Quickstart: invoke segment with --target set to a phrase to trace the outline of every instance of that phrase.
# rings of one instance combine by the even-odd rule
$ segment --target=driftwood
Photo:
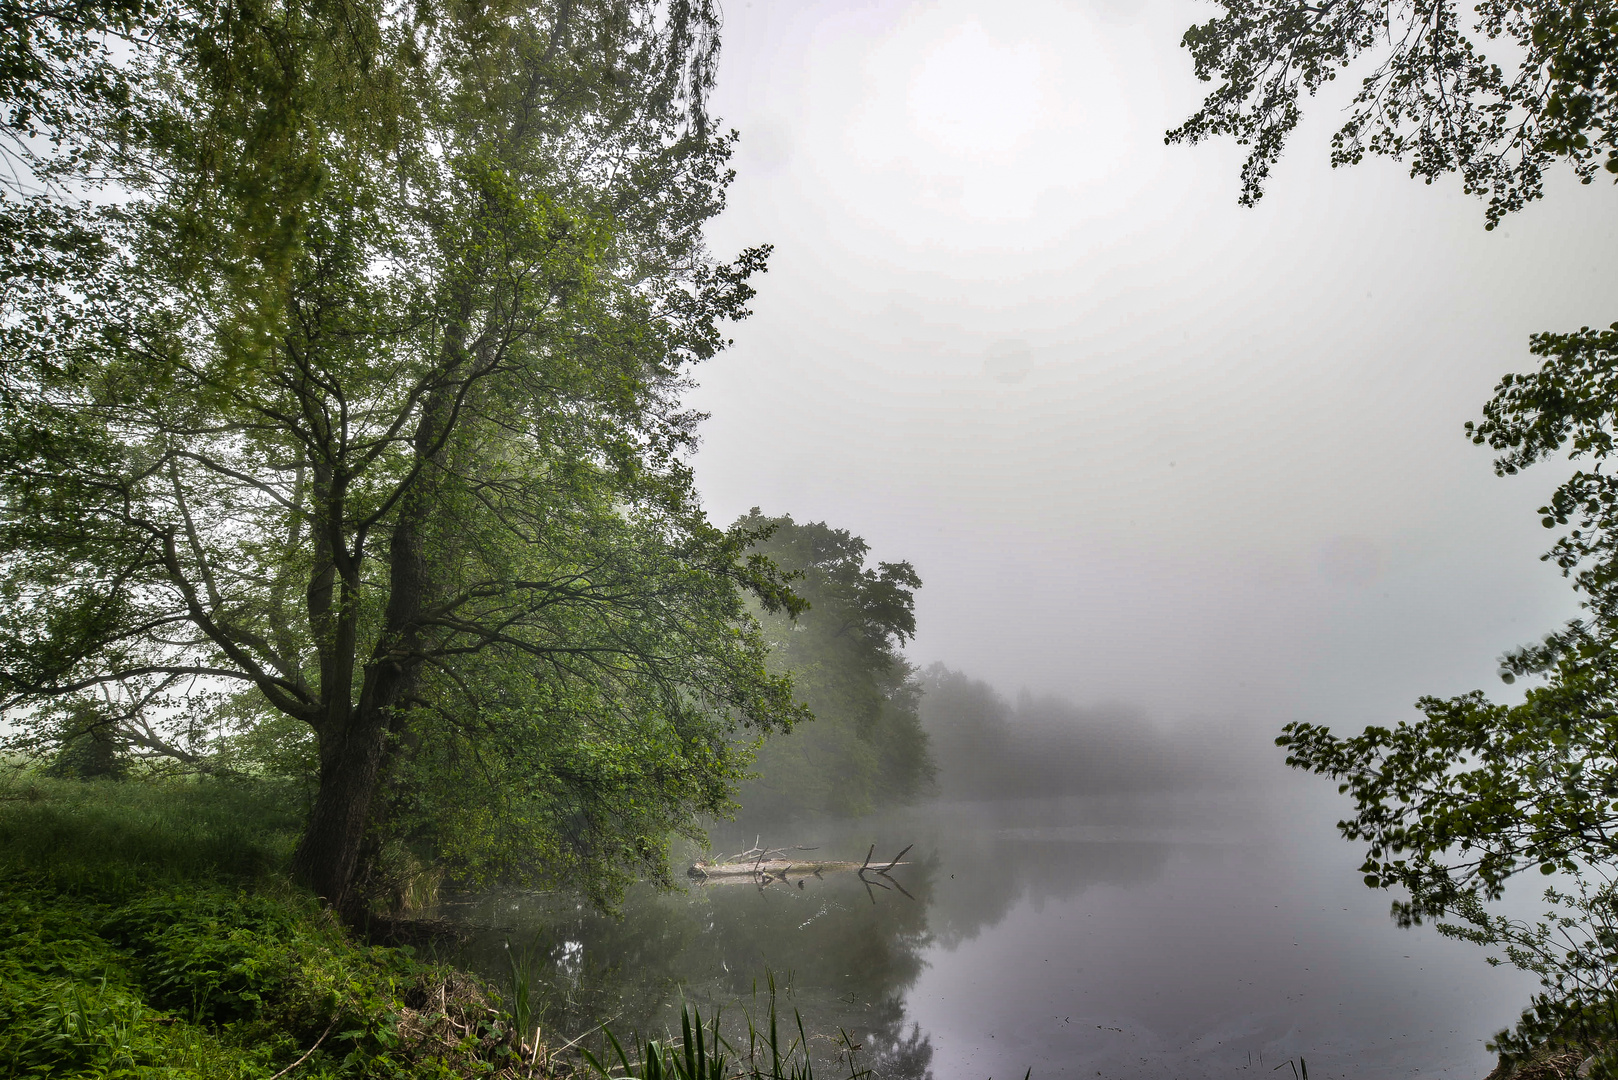
[[[821,880],[827,872],[855,872],[876,902],[870,887],[895,888],[906,896],[910,895],[888,874],[895,866],[909,865],[901,861],[914,845],[909,845],[891,860],[882,864],[873,864],[874,843],[870,849],[864,862],[822,860],[791,856],[787,849],[765,849],[756,843],[752,849],[730,856],[722,856],[712,861],[697,861],[688,868],[687,876],[701,884],[731,884],[752,883],[761,887],[776,881],[803,889],[805,880],[811,876]],[[793,851],[814,851],[818,849],[799,847]]]

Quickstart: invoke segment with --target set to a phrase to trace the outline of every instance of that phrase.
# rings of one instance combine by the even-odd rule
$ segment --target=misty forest
[[[749,0],[0,0],[0,1078],[632,1077],[647,1080],[1073,1077],[1618,1078],[1618,321],[1618,8],[1608,0],[1028,0],[1026,4]]]

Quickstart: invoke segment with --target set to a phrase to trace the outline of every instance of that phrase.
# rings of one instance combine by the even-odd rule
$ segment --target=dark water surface
[[[884,1076],[954,1078],[1045,1076],[1190,1078],[1269,1074],[1302,1057],[1315,1078],[1443,1076],[1482,1080],[1494,1063],[1483,1042],[1512,1021],[1534,986],[1531,976],[1485,964],[1484,951],[1424,929],[1400,930],[1388,919],[1389,896],[1360,884],[1356,851],[1334,835],[1332,809],[1225,797],[934,805],[900,814],[764,838],[767,844],[819,843],[814,857],[863,859],[870,843],[887,856],[916,844],[893,878],[904,890],[871,888],[846,872],[784,883],[697,886],[673,895],[635,889],[617,920],[541,895],[505,892],[462,898],[441,913],[476,929],[464,960],[498,979],[510,979],[505,942],[521,953],[547,1001],[545,1023],[552,1039],[609,1019],[614,1030],[660,1033],[676,1021],[679,1000],[724,1010],[732,1037],[767,1011],[767,971],[775,974],[783,1016],[798,1010],[829,1075],[846,1036],[860,1047],[859,1061]],[[719,851],[743,849],[754,839],[715,836]]]

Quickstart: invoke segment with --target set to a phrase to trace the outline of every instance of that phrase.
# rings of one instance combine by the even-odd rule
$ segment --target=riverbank
[[[543,1052],[521,1047],[496,993],[486,984],[408,948],[364,944],[284,875],[303,804],[296,792],[271,785],[212,782],[123,783],[63,781],[21,774],[0,790],[0,1076],[232,1078],[443,1077],[529,1077],[549,1074]]]

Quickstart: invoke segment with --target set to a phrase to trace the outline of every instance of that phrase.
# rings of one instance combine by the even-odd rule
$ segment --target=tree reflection
[[[874,889],[874,904],[858,874],[844,872],[781,882],[693,886],[673,894],[633,889],[619,917],[604,916],[585,906],[535,894],[490,893],[443,912],[477,929],[462,961],[496,978],[507,978],[505,941],[522,951],[531,983],[545,1001],[541,1019],[549,1031],[572,1038],[606,1020],[617,1032],[657,1033],[676,1026],[680,1001],[696,1005],[705,1016],[721,1010],[722,1028],[735,1045],[745,1047],[748,1020],[764,1025],[773,975],[779,1008],[795,1038],[797,1009],[817,1060],[829,1064],[857,1044],[859,1063],[883,1077],[928,1077],[932,1051],[927,1036],[914,1026],[905,1033],[904,995],[921,970],[921,954],[930,941],[926,918],[936,860],[919,860],[890,871],[905,891]]]
[[[907,1018],[905,1002],[932,949],[953,949],[1004,918],[1018,903],[1057,900],[1098,884],[1138,885],[1159,875],[1169,848],[1159,844],[1085,842],[990,819],[988,808],[955,809],[936,805],[921,812],[854,823],[824,842],[816,857],[861,859],[867,836],[915,838],[915,849],[892,873],[897,889],[870,888],[852,871],[759,883],[695,885],[675,893],[632,890],[619,917],[604,916],[583,905],[537,894],[493,893],[474,898],[443,913],[477,929],[462,961],[498,979],[509,978],[504,942],[526,951],[528,976],[545,1001],[542,1020],[552,1037],[572,1038],[607,1020],[617,1033],[661,1034],[677,1026],[680,1002],[696,1005],[705,1017],[720,1009],[726,1037],[745,1050],[748,1020],[765,1023],[772,975],[784,1024],[796,1035],[793,1009],[801,1015],[817,1065],[846,1067],[847,1045],[856,1044],[858,1062],[879,1076],[919,1080],[931,1076],[931,1035]]]

